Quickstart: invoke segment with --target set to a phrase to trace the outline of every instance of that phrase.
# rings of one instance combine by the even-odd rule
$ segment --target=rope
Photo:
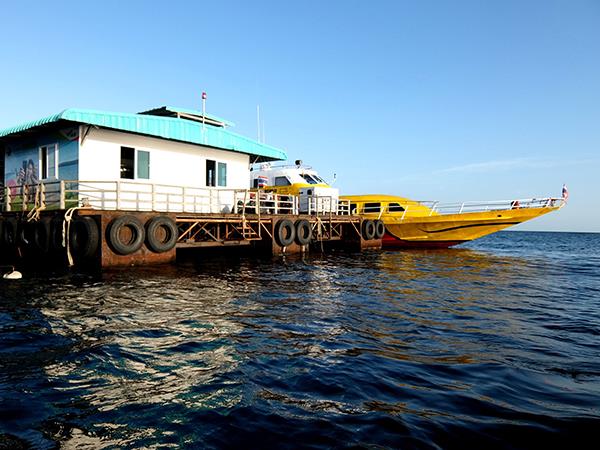
[[[43,187],[41,184],[37,184],[34,196],[34,204],[32,208],[27,215],[27,222],[39,221],[40,217],[40,212],[46,208],[46,206],[42,199],[43,195]]]
[[[75,211],[83,208],[79,207],[72,207],[66,211],[63,222],[62,233],[62,244],[66,249],[69,268],[75,264],[73,258],[71,254],[69,238],[70,236],[70,226],[72,221],[72,217]]]

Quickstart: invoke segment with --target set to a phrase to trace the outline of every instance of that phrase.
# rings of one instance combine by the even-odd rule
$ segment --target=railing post
[[[65,182],[64,180],[60,180],[59,187],[59,209],[63,210],[66,209],[66,199],[65,186]]]
[[[156,197],[155,199],[156,191],[155,185],[153,182],[151,185],[151,207],[152,211],[156,211]]]
[[[7,186],[3,189],[5,189],[5,211],[10,212],[11,210],[11,188]]]
[[[121,202],[121,183],[122,182],[118,181],[116,183],[116,210],[120,210]]]

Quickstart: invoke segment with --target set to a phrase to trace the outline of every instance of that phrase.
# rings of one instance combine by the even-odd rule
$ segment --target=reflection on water
[[[464,248],[441,251],[378,252],[262,260],[243,258],[210,258],[169,267],[114,271],[98,275],[48,275],[0,285],[0,443],[25,441],[37,447],[146,447],[298,446],[327,447],[351,446],[416,447],[488,446],[504,442],[519,447],[524,432],[541,442],[556,444],[591,433],[600,416],[600,363],[597,352],[600,323],[600,285],[594,246],[599,243],[595,235],[552,237],[533,233],[503,233]]]

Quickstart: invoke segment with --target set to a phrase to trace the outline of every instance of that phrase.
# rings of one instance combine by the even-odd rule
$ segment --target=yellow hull
[[[384,246],[393,247],[436,247],[440,248],[447,247],[482,237],[559,209],[559,207],[544,207],[538,208],[514,209],[464,213],[403,218],[385,214],[381,217],[387,229],[383,241]]]

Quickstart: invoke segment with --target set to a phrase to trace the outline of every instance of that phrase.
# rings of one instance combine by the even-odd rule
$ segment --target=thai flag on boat
[[[267,186],[268,182],[268,177],[264,176],[258,176],[257,179],[257,187],[261,188]]]
[[[563,184],[562,191],[562,197],[565,202],[568,200],[569,196],[568,190],[566,184]]]

